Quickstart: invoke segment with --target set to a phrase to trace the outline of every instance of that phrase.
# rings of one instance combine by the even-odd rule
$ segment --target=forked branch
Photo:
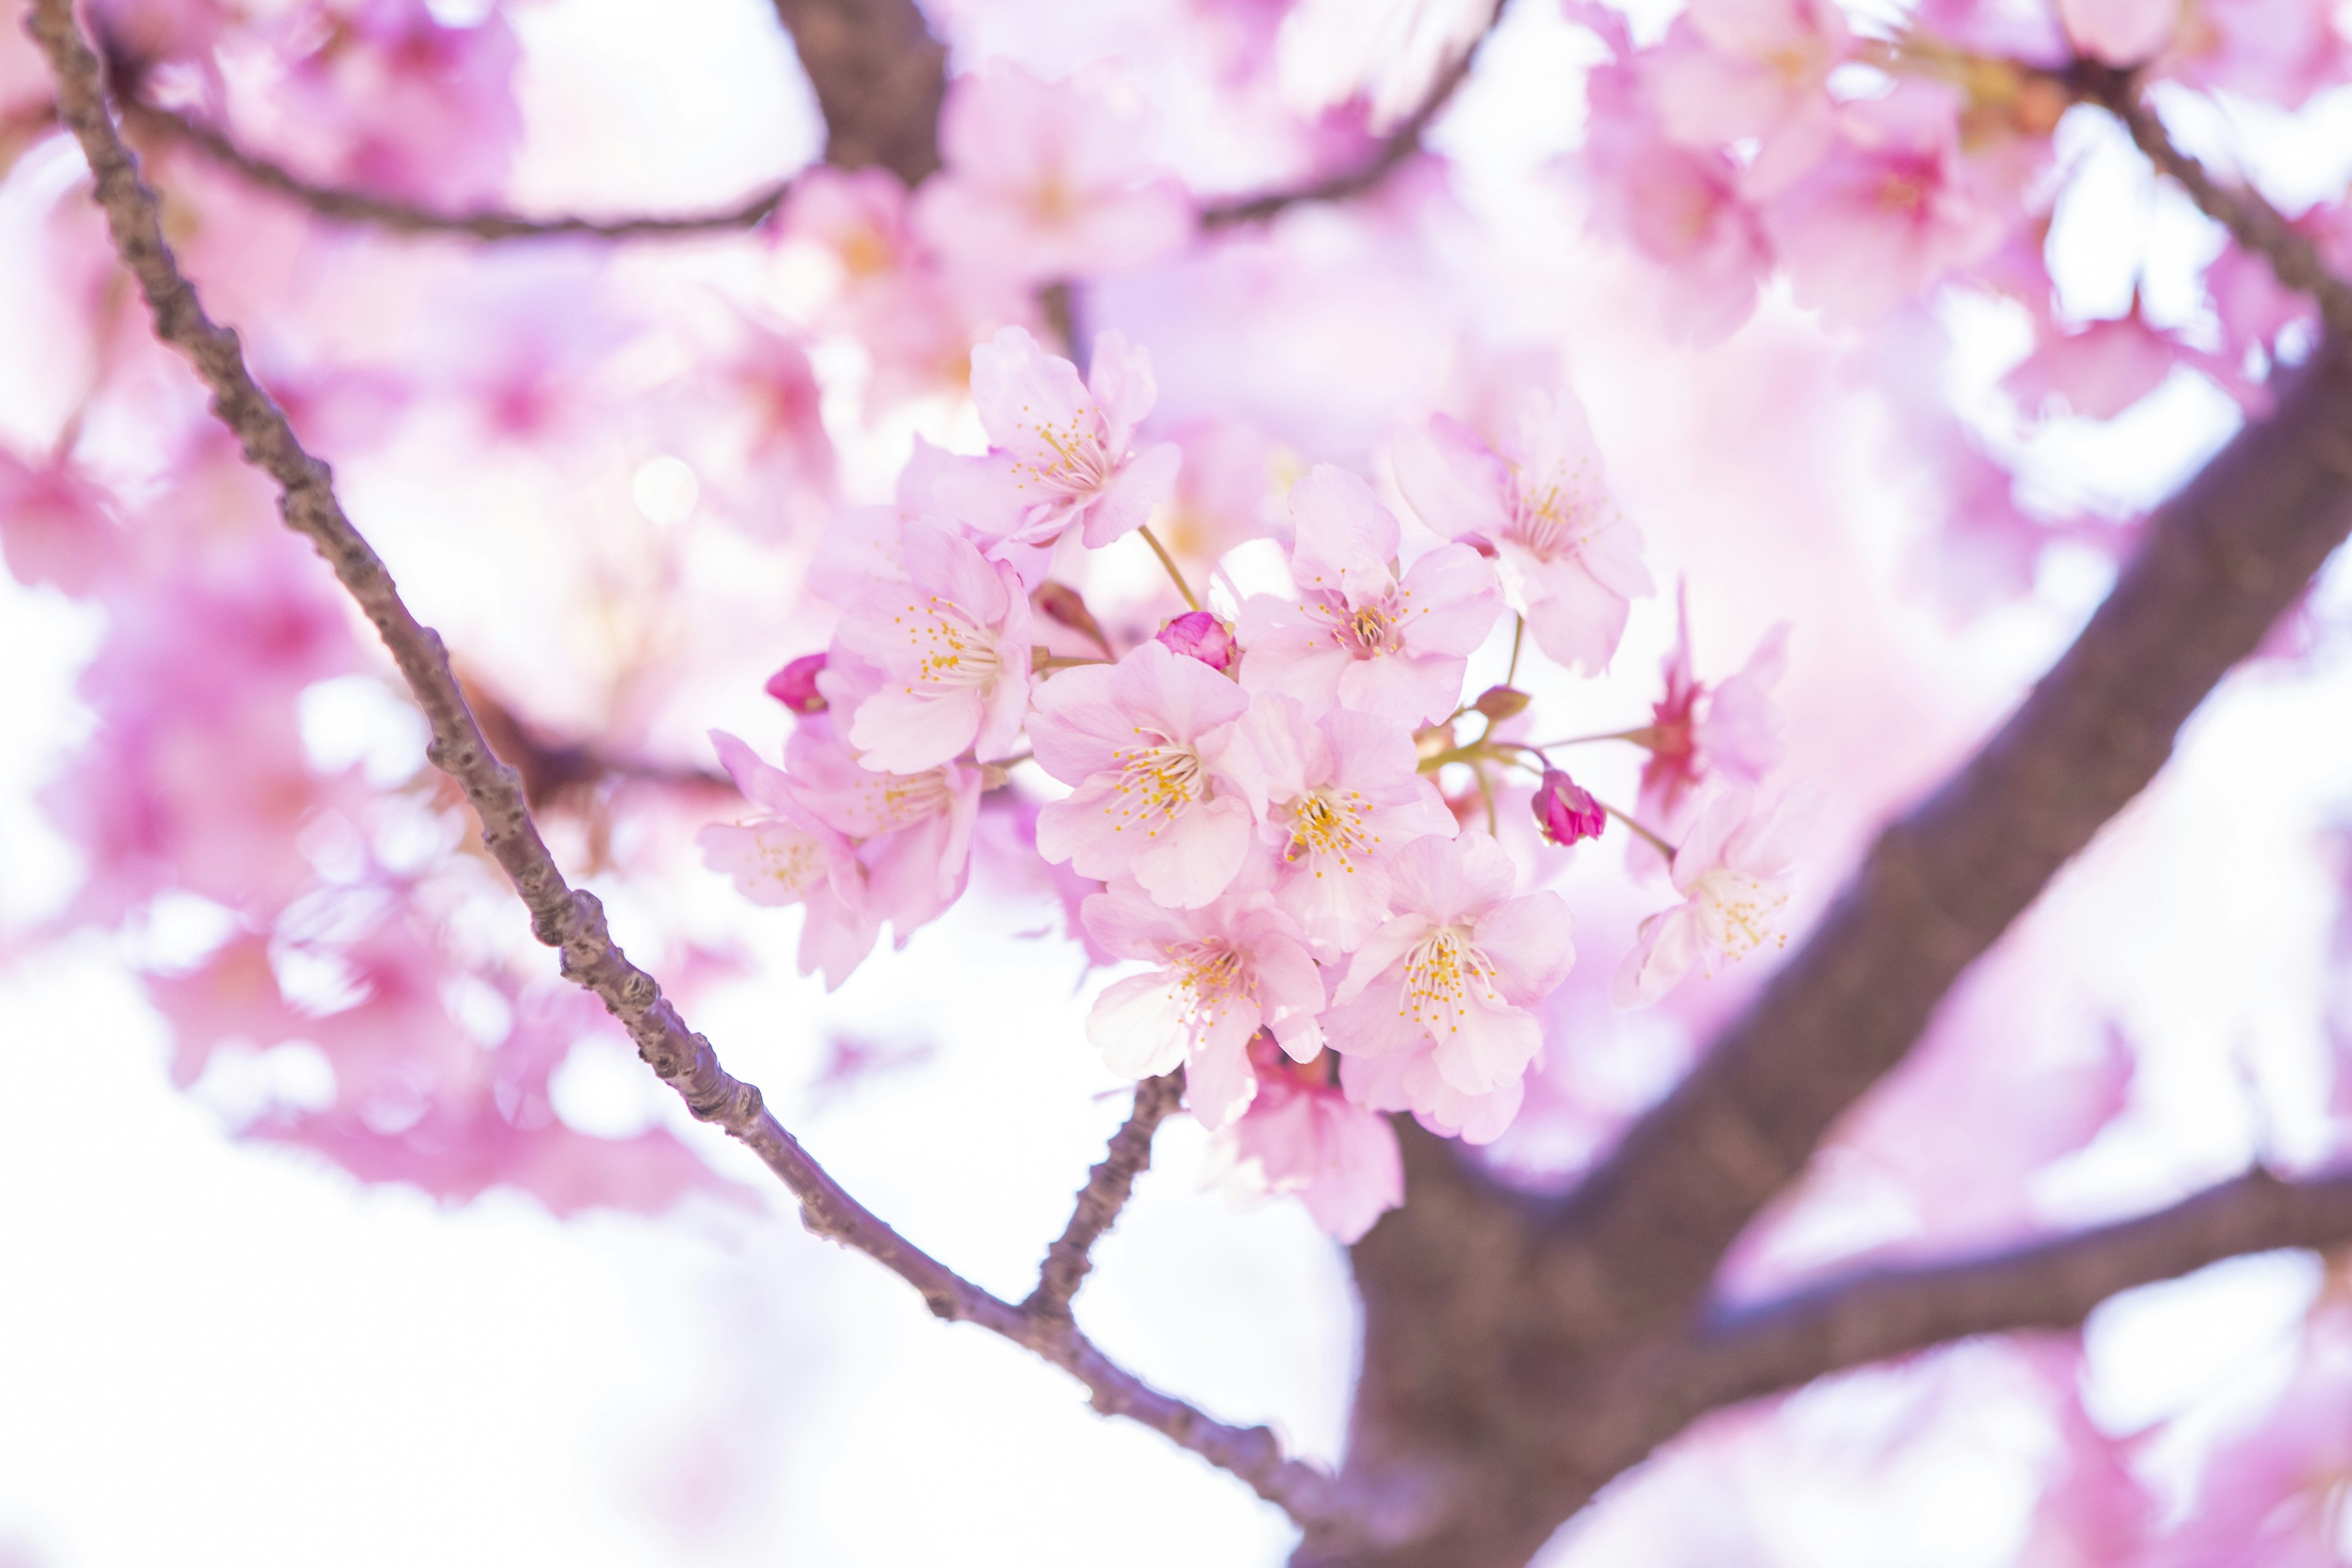
[[[630,962],[611,937],[598,900],[568,885],[534,824],[518,773],[496,759],[457,681],[438,635],[414,618],[380,558],[341,510],[328,466],[302,448],[282,412],[251,377],[235,332],[211,321],[163,237],[158,204],[110,119],[100,63],[79,30],[70,0],[35,0],[27,29],[45,54],[58,87],[58,114],[85,152],[119,258],[142,286],[161,339],[187,357],[212,395],[214,413],[238,439],[247,460],[277,482],[286,525],[310,539],[375,627],[431,726],[428,758],[459,785],[483,824],[483,842],[525,902],[537,940],[560,951],[562,974],[597,995],[627,1029],[644,1058],[701,1120],[717,1124],[756,1153],[799,1199],[807,1228],[866,1254],[912,1285],[939,1317],[975,1323],[1025,1347],[1079,1378],[1097,1409],[1139,1421],[1240,1478],[1305,1522],[1328,1516],[1328,1478],[1285,1456],[1270,1431],[1232,1427],[1152,1389],[1107,1359],[1064,1317],[1026,1312],[975,1285],[908,1241],[847,1194],[766,1110],[758,1089],[726,1073],[707,1038],[690,1031],[652,976]]]

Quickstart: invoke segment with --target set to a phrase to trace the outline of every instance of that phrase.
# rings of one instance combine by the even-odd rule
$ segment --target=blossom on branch
[[[1635,942],[1612,982],[1612,1000],[1621,1010],[1647,1006],[1671,992],[1696,967],[1738,961],[1761,948],[1786,943],[1781,921],[1788,903],[1797,842],[1808,829],[1820,802],[1814,790],[1801,787],[1761,810],[1752,791],[1731,788],[1716,796],[1702,809],[1671,862],[1672,883],[1685,901],[1643,920]]]
[[[775,907],[805,906],[806,915],[799,947],[799,966],[803,974],[823,972],[828,990],[837,988],[872,948],[877,929],[866,908],[864,873],[845,836],[829,826],[794,799],[787,774],[759,760],[744,742],[716,731],[711,738],[740,793],[768,814],[737,825],[712,823],[696,835],[708,867],[733,879],[739,892],[755,903]]]
[[[1204,1179],[1220,1185],[1231,1200],[1244,1203],[1280,1194],[1296,1195],[1322,1231],[1346,1246],[1360,1240],[1379,1216],[1404,1202],[1402,1166],[1395,1134],[1382,1116],[1355,1104],[1328,1078],[1328,1054],[1302,1066],[1288,1062],[1263,1033],[1247,1047],[1256,1072],[1257,1092],[1242,1116],[1213,1137]]]

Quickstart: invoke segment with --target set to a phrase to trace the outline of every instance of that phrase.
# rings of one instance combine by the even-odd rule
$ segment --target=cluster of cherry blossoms
[[[1364,478],[1316,465],[1287,489],[1287,592],[1241,593],[1219,567],[1206,609],[1149,525],[1178,480],[1178,449],[1138,437],[1157,395],[1148,354],[1114,331],[1097,339],[1089,377],[1010,327],[972,351],[971,391],[992,447],[972,457],[920,447],[890,506],[846,517],[814,574],[841,612],[830,647],[780,669],[768,688],[796,717],[781,769],[721,732],[719,757],[760,816],[703,829],[705,857],[755,902],[805,908],[799,963],[837,986],[888,927],[900,945],[963,893],[983,795],[1001,789],[1035,796],[1034,852],[1072,883],[1085,935],[1101,956],[1144,966],[1101,991],[1087,1029],[1108,1068],[1131,1079],[1183,1069],[1187,1101],[1243,1190],[1298,1192],[1325,1227],[1350,1241],[1402,1196],[1395,1140],[1376,1112],[1410,1110],[1434,1131],[1486,1143],[1511,1124],[1544,1043],[1541,1006],[1575,962],[1570,908],[1495,837],[1493,775],[1515,770],[1537,781],[1527,800],[1544,840],[1562,848],[1603,834],[1607,811],[1536,746],[1507,734],[1529,697],[1507,683],[1468,693],[1469,660],[1509,618],[1539,652],[1565,668],[1606,669],[1635,599],[1654,592],[1638,536],[1607,496],[1593,437],[1572,394],[1529,394],[1504,451],[1443,416],[1394,443],[1397,488],[1428,532],[1407,564],[1405,525]],[[1694,970],[1778,941],[1802,797],[1760,805],[1749,787],[1779,757],[1769,693],[1781,657],[1776,632],[1746,672],[1704,694],[1678,649],[1654,724],[1623,736],[1651,749],[1643,805],[1687,830],[1679,848],[1630,823],[1652,865],[1666,851],[1675,902],[1648,920],[1612,986],[1620,1006],[1654,1003]],[[1053,573],[1120,544],[1157,552],[1190,609],[1120,639]],[[1449,797],[1449,770],[1475,782]]]

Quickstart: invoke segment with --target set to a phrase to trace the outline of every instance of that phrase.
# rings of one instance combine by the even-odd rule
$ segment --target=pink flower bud
[[[827,654],[818,653],[793,659],[768,679],[764,688],[768,694],[797,714],[813,714],[825,710],[828,703],[816,686],[817,676],[826,668]]]
[[[1156,639],[1173,652],[1193,658],[1222,672],[1232,667],[1238,650],[1229,628],[1208,611],[1192,611],[1174,617],[1160,631]]]
[[[1543,836],[1555,844],[1567,847],[1585,838],[1597,838],[1602,834],[1606,819],[1603,808],[1565,772],[1547,767],[1532,802],[1533,811]]]

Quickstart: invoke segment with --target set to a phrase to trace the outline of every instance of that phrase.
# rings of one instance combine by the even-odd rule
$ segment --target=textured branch
[[[1989,1255],[1910,1268],[1879,1269],[1831,1280],[1779,1300],[1723,1314],[1708,1325],[1697,1349],[1714,1363],[1722,1404],[1790,1387],[1828,1373],[1973,1335],[2078,1326],[2095,1306],[2120,1291],[2183,1275],[2233,1256],[2286,1247],[2327,1247],[2352,1242],[2352,1174],[2286,1184],[2258,1169],[2154,1214]]]
[[[1381,142],[1369,158],[1355,167],[1292,187],[1204,205],[1198,215],[1202,228],[1211,230],[1267,220],[1294,206],[1305,204],[1348,200],[1372,191],[1421,149],[1423,136],[1470,74],[1477,52],[1501,15],[1501,0],[1496,0],[1478,36],[1440,73],[1422,104]]]
[[[2251,187],[2225,185],[2171,141],[2161,121],[2142,100],[2135,76],[2093,60],[2078,60],[2068,72],[2068,83],[2077,94],[2104,107],[2124,125],[2140,149],[2158,169],[2179,183],[2206,214],[2223,225],[2244,248],[2266,258],[2284,285],[2314,296],[2332,334],[2352,339],[2352,287],[2334,274],[2311,241]]]
[[[1149,1167],[1152,1141],[1158,1126],[1179,1107],[1184,1087],[1181,1068],[1175,1072],[1144,1080],[1137,1088],[1131,1114],[1110,1142],[1106,1158],[1092,1168],[1063,1235],[1052,1244],[1041,1268],[1039,1283],[1022,1305],[1025,1311],[1067,1317],[1070,1302],[1091,1267],[1090,1247],[1112,1226],[1129,1197],[1134,1181]]]
[[[454,235],[487,241],[552,237],[687,237],[755,227],[774,214],[790,190],[790,179],[768,185],[731,208],[701,215],[593,218],[573,216],[530,217],[493,210],[443,213],[381,196],[316,182],[243,149],[224,133],[176,111],[127,100],[121,106],[125,120],[138,129],[190,146],[257,187],[287,198],[326,218],[412,235]]]
[[[827,125],[826,162],[842,168],[880,166],[912,186],[938,168],[937,121],[946,84],[946,50],[930,34],[915,0],[773,0],[780,18],[791,35]]]
[[[1267,1429],[1230,1427],[1147,1386],[1103,1357],[1066,1319],[1026,1313],[976,1286],[905,1239],[842,1189],[765,1109],[759,1090],[725,1072],[706,1037],[689,1031],[652,976],[632,963],[612,940],[598,900],[567,885],[532,820],[518,773],[497,760],[462,693],[437,634],[414,619],[381,560],[343,513],[327,466],[302,448],[281,411],[250,376],[236,334],[210,321],[163,239],[158,204],[110,119],[100,64],[76,26],[70,0],[35,0],[26,30],[42,48],[59,86],[58,114],[86,153],[118,256],[143,289],[161,339],[187,357],[212,395],[214,413],[238,439],[248,461],[278,482],[286,525],[310,539],[379,633],[430,725],[429,759],[459,785],[483,824],[483,842],[529,909],[534,937],[560,952],[562,974],[597,995],[628,1031],[643,1058],[701,1120],[717,1124],[755,1152],[799,1199],[807,1229],[864,1252],[912,1285],[939,1317],[974,1323],[1026,1347],[1076,1376],[1089,1391],[1095,1408],[1141,1422],[1238,1477],[1304,1521],[1324,1518],[1331,1501],[1328,1478],[1285,1456]]]

